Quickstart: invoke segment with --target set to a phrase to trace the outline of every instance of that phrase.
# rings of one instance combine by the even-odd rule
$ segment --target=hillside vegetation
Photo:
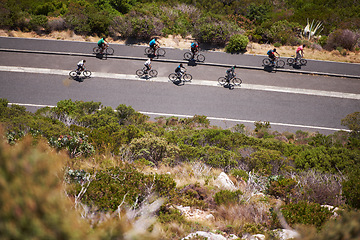
[[[0,4],[0,24],[3,29],[19,29],[23,31],[36,31],[40,33],[70,29],[77,34],[105,36],[110,36],[114,38],[143,40],[147,41],[153,36],[181,35],[185,37],[190,35],[201,43],[224,47],[233,35],[245,35],[250,41],[260,43],[272,43],[276,46],[285,45],[296,45],[303,43],[317,49],[324,48],[328,50],[336,49],[342,54],[346,55],[348,50],[359,51],[360,7],[359,1],[345,0],[296,0],[292,1],[284,0],[277,1],[263,0],[256,1],[220,0],[200,0],[196,1],[188,0],[159,0],[155,1],[145,0],[2,0]],[[315,34],[320,33],[323,37],[312,38],[309,43],[307,36],[302,36],[305,25],[314,21],[314,26],[320,21],[321,26]],[[240,48],[232,47],[227,48],[231,51]],[[242,45],[241,41],[236,44]]]
[[[86,102],[66,100],[60,101],[55,108],[43,108],[34,113],[27,112],[23,106],[9,105],[7,99],[0,99],[0,119],[3,137],[0,144],[0,192],[0,233],[3,239],[180,239],[195,231],[210,231],[224,235],[234,234],[240,237],[249,234],[265,234],[268,239],[276,239],[273,229],[283,228],[282,219],[299,231],[303,239],[355,239],[360,236],[359,212],[360,202],[360,112],[345,116],[342,122],[352,132],[338,132],[327,136],[299,131],[295,134],[272,132],[268,122],[255,122],[255,130],[251,132],[240,125],[226,131],[210,125],[206,116],[181,119],[175,117],[159,118],[154,122],[149,121],[147,116],[137,112],[131,107],[120,104],[115,110],[98,102]],[[218,177],[224,171],[235,185],[230,189],[218,184]],[[204,217],[194,218],[183,212],[184,207],[189,207]],[[332,210],[322,205],[329,205],[341,208],[334,220]]]

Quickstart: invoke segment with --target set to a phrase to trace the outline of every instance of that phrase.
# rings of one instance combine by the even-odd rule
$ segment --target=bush
[[[132,140],[129,146],[129,148],[133,155],[134,159],[138,159],[143,158],[154,163],[156,165],[163,161],[170,162],[174,162],[178,155],[180,150],[176,145],[170,144],[163,138],[154,136],[155,135],[147,134],[140,138]]]
[[[329,209],[325,207],[321,207],[320,204],[312,203],[308,203],[304,201],[299,203],[284,205],[286,206],[281,207],[281,211],[285,219],[290,226],[294,226],[296,224],[313,225],[319,229],[324,225],[324,223],[328,221],[333,214]]]
[[[354,208],[360,209],[360,170],[355,168],[353,172],[349,174],[348,179],[343,182],[342,185],[342,193],[346,200],[346,203],[350,206]]]
[[[346,126],[348,127],[354,137],[356,137],[360,138],[360,112],[355,112],[351,114],[348,114],[345,118],[341,120],[341,125]]]
[[[226,22],[213,18],[209,17],[207,17],[200,19],[195,25],[193,31],[193,35],[196,40],[202,43],[208,43],[223,46],[229,41],[229,37],[239,31],[238,27],[230,23]]]
[[[226,190],[222,190],[218,192],[215,195],[214,199],[217,205],[222,205],[222,204],[226,205],[231,204],[235,204],[239,201],[240,197],[243,193],[239,190],[235,191]]]
[[[110,168],[92,174],[94,178],[89,185],[86,192],[83,197],[82,202],[88,205],[96,207],[103,211],[115,211],[123,201],[129,206],[136,208],[148,197],[152,194],[157,194],[161,197],[172,197],[176,193],[174,192],[176,184],[172,178],[168,174],[163,175],[155,174],[146,175],[138,171],[132,166],[128,164],[124,164],[122,167]],[[77,185],[76,195],[80,192],[81,188]]]
[[[41,28],[48,28],[48,20],[46,16],[44,15],[36,15],[31,17],[29,24],[30,29],[34,30],[35,31],[40,29]]]
[[[31,138],[26,138],[14,146],[8,146],[1,138],[0,145],[0,167],[1,171],[0,178],[0,216],[1,222],[0,227],[1,239],[56,239],[60,238],[67,239],[89,239],[88,232],[89,226],[84,222],[73,208],[71,201],[66,197],[65,193],[64,185],[62,181],[63,156],[52,153],[46,143],[42,142],[36,146],[33,146],[33,142]]]
[[[318,43],[322,46],[320,47],[325,47],[326,43],[327,45],[328,36],[321,36],[318,41]]]
[[[328,39],[324,48],[330,51],[335,49],[339,47],[341,47],[348,50],[353,50],[354,47],[357,42],[358,38],[358,36],[352,31],[348,29],[338,29],[329,35]]]
[[[269,182],[268,190],[268,194],[281,198],[286,204],[290,203],[294,196],[297,190],[296,187],[298,182],[293,179],[289,178],[285,178],[281,176],[277,178],[271,178]]]
[[[237,53],[245,51],[248,43],[249,41],[248,37],[240,34],[236,34],[232,36],[231,36],[228,44],[226,45],[225,50],[226,52],[231,53]]]

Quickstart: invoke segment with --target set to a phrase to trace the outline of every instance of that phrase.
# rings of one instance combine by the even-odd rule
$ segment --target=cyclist
[[[193,55],[192,54],[192,59],[194,59],[195,54],[198,52],[199,48],[199,46],[197,42],[193,42],[192,44],[191,42],[191,51]]]
[[[144,64],[146,68],[145,73],[147,73],[150,69],[151,71],[151,61],[154,59],[150,58],[144,63]]]
[[[108,43],[105,38],[106,37],[104,37],[100,39],[97,44],[98,44],[98,47],[102,49],[101,50],[100,53],[102,54],[105,48],[108,44]]]
[[[177,77],[181,78],[185,71],[186,70],[182,63],[175,69],[175,73],[179,76]]]
[[[85,70],[85,64],[86,60],[80,60],[77,64],[77,70],[76,70],[78,73]]]
[[[229,83],[231,79],[235,77],[236,75],[235,71],[236,65],[233,66],[226,71],[226,77],[225,77],[227,82]]]
[[[296,56],[295,61],[297,61],[303,57],[304,51],[303,51],[306,45],[304,44],[302,45],[301,45],[297,48],[296,52]]]
[[[157,37],[153,38],[149,43],[149,46],[153,49],[154,53],[155,57],[156,55],[156,51],[159,47],[159,43],[160,44],[157,39]]]
[[[273,65],[276,58],[275,53],[280,57],[280,56],[277,52],[276,48],[272,49],[270,49],[267,53],[268,56],[271,60],[271,62]]]

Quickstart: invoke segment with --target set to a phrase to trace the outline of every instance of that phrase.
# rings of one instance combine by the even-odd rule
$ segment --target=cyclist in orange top
[[[303,51],[306,45],[304,44],[302,45],[301,45],[297,48],[296,53],[296,61],[297,61],[301,58],[302,58],[304,53]]]

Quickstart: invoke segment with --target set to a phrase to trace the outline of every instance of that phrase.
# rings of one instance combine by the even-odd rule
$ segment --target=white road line
[[[314,126],[295,124],[270,122],[270,125],[277,126],[292,127],[299,128],[314,129],[318,130],[339,131],[345,131],[350,132],[350,130],[346,129],[332,128],[328,127]],[[167,113],[157,113],[153,112],[137,111],[140,113],[147,115],[164,116],[169,117],[190,118],[194,116],[192,115],[177,114]],[[253,124],[257,121],[249,120],[234,119],[228,118],[212,117],[207,116],[207,119],[212,120],[226,122],[230,122],[249,123]],[[11,105],[17,105],[29,107],[39,107],[43,108],[45,107],[49,107],[51,108],[56,106],[50,105],[33,104],[19,103],[8,103]]]
[[[308,89],[293,88],[272,86],[263,85],[249,84],[244,83],[238,88],[250,90],[264,91],[285,93],[311,95],[315,96],[330,97],[360,100],[360,94],[336,92],[332,91],[327,91]],[[69,75],[69,70],[64,70],[41,68],[22,67],[12,66],[0,66],[0,71],[14,72],[29,73],[48,74],[61,75]],[[169,81],[167,77],[159,77],[148,79],[139,78],[135,75],[125,74],[108,73],[100,72],[93,72],[92,77],[116,79],[129,80],[160,82],[167,82]],[[200,80],[194,80],[190,83],[186,83],[192,85],[197,85],[206,86],[219,87],[218,81]]]

